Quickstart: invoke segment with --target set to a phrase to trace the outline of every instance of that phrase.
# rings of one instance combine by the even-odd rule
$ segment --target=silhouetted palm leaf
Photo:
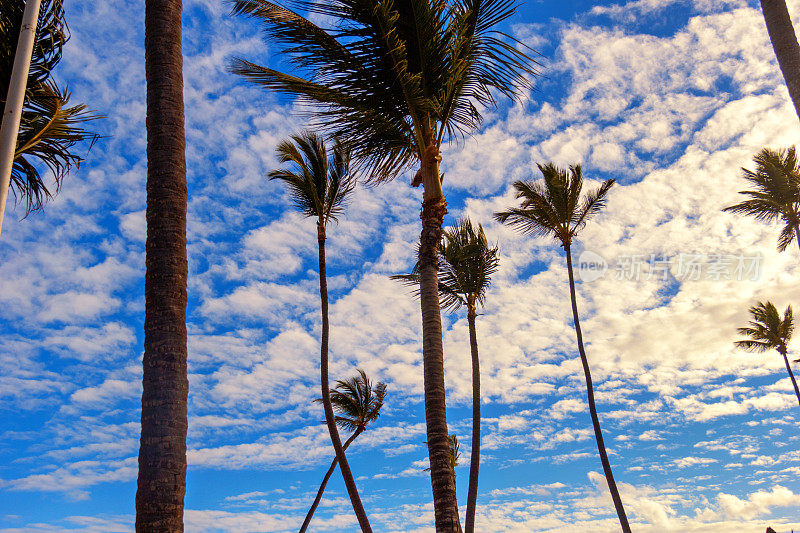
[[[766,222],[781,220],[784,224],[778,239],[778,251],[784,251],[791,241],[797,237],[800,246],[800,235],[797,234],[800,223],[800,169],[795,146],[782,150],[763,149],[753,159],[756,164],[755,172],[742,167],[742,175],[754,188],[739,192],[744,195],[749,199],[724,209],[724,211],[751,216]]]
[[[39,20],[12,172],[10,187],[17,200],[25,200],[26,214],[39,208],[57,192],[65,175],[82,162],[82,158],[72,151],[76,144],[83,141],[95,142],[98,136],[83,129],[83,124],[100,117],[88,111],[85,105],[69,105],[70,92],[58,86],[50,76],[52,71],[61,58],[62,48],[69,36],[64,17],[61,0],[43,0]],[[0,0],[0,102],[4,107],[12,70],[24,4],[14,0]],[[56,187],[48,186],[40,171],[43,164],[51,173]]]

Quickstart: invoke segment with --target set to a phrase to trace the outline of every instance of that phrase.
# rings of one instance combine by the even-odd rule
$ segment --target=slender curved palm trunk
[[[477,491],[479,475],[481,430],[480,376],[479,358],[476,329],[476,312],[473,304],[468,307],[468,318],[472,366],[472,383],[473,387],[472,408],[472,437],[468,492],[465,522],[465,533],[474,533],[475,517],[477,498]]]
[[[762,11],[773,48],[795,109],[800,118],[800,49],[785,0],[761,0]]]
[[[328,369],[328,350],[329,334],[328,301],[326,270],[325,243],[326,238],[324,226],[318,223],[319,272],[322,322],[320,371],[321,375],[322,402],[324,407],[326,421],[335,452],[353,508],[363,533],[371,533],[372,531],[366,514],[359,496],[357,488],[344,452],[336,424],[330,397]]]
[[[328,482],[338,463],[338,459],[335,457],[324,477],[315,499],[307,514],[301,527],[299,533],[305,533],[322,498]],[[363,432],[363,428],[358,428],[348,439],[343,446],[343,450],[346,451],[355,438]]]
[[[427,439],[435,516],[436,533],[459,533],[460,527],[453,468],[450,463],[450,451],[447,425],[442,332],[438,286],[438,262],[437,249],[443,235],[443,220],[447,210],[446,201],[441,189],[438,160],[424,161],[421,166],[424,189],[424,194],[421,214],[422,224],[419,256],[421,313],[422,317],[424,386]]]
[[[186,214],[187,204],[181,38],[182,0],[146,0],[145,5],[145,42],[147,97],[147,221],[143,382],[138,485],[136,497],[136,531],[149,532],[183,532],[183,509],[186,473],[187,398],[188,394],[186,313],[187,293]]]
[[[800,404],[800,389],[799,389],[794,375],[791,369],[789,361],[788,360],[786,348],[782,348],[778,350],[781,354],[784,360],[786,367],[788,373],[793,385],[796,395],[798,399],[798,403]]]
[[[591,374],[584,348],[578,313],[572,260],[570,246],[565,244],[572,309],[578,347],[585,376],[589,407],[598,449],[608,486],[623,532],[630,533],[631,529],[614,479],[604,443],[595,403]]]

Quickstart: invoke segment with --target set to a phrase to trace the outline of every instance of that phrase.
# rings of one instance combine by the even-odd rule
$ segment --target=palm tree
[[[789,342],[793,332],[793,318],[791,306],[787,307],[782,318],[774,305],[768,301],[751,307],[749,311],[752,318],[748,327],[738,328],[738,333],[750,339],[735,342],[736,346],[746,350],[760,353],[772,349],[777,350],[783,357],[787,371],[792,382],[797,398],[800,405],[800,391],[789,363],[787,355]]]
[[[9,185],[16,198],[25,202],[26,215],[39,208],[58,191],[63,179],[73,167],[78,166],[83,159],[72,150],[76,144],[86,140],[93,142],[98,136],[82,128],[85,122],[98,118],[82,104],[70,105],[70,93],[52,78],[52,72],[61,59],[62,49],[69,37],[61,0],[42,0],[27,85]],[[0,0],[0,106],[4,111],[14,62],[16,47],[25,3],[15,0]],[[50,188],[39,171],[41,163],[53,174],[55,189]],[[3,197],[0,207],[0,223],[5,202]]]
[[[800,49],[785,0],[761,0],[761,5],[769,36],[777,59],[795,109],[800,118]]]
[[[269,89],[300,97],[301,101],[314,107],[316,124],[351,144],[357,168],[374,183],[389,180],[415,165],[418,170],[411,185],[423,185],[422,228],[420,239],[420,271],[425,409],[436,527],[438,532],[455,532],[460,528],[455,489],[449,469],[441,320],[437,284],[437,247],[441,239],[443,218],[447,211],[439,168],[441,143],[470,134],[481,123],[481,109],[495,106],[495,96],[518,97],[520,89],[530,88],[529,76],[534,75],[534,61],[515,46],[519,43],[494,28],[515,13],[515,0],[406,0],[394,2],[354,0],[287,0],[282,4],[299,8],[335,21],[335,27],[327,31],[287,8],[264,0],[236,0],[234,11],[260,19],[270,40],[284,49],[292,70],[288,73],[240,59],[234,60],[230,70]]]
[[[319,255],[319,273],[322,322],[320,367],[322,399],[327,425],[338,462],[356,515],[363,531],[368,533],[371,529],[346,457],[337,428],[330,395],[328,368],[329,321],[325,246],[327,225],[343,213],[346,201],[354,189],[356,183],[350,170],[350,156],[347,147],[337,141],[333,147],[331,157],[322,138],[313,132],[304,132],[280,143],[277,149],[280,163],[291,163],[291,168],[271,171],[268,178],[282,180],[287,186],[295,205],[305,216],[317,219],[317,235]]]
[[[343,450],[347,449],[354,440],[373,422],[379,418],[385,395],[386,385],[380,381],[374,386],[363,369],[357,369],[358,374],[346,381],[337,380],[337,384],[330,392],[330,399],[334,409],[337,413],[336,422],[341,428],[352,432],[351,436],[344,443]],[[320,502],[326,487],[327,483],[334,471],[339,459],[335,457],[324,477],[315,499],[305,518],[299,533],[306,531],[316,509]],[[318,398],[315,402],[322,401]]]
[[[147,88],[147,221],[143,382],[138,487],[136,498],[136,530],[142,532],[183,532],[183,503],[185,492],[186,466],[187,405],[188,391],[186,311],[188,268],[186,246],[186,221],[187,199],[181,33],[182,0],[145,0],[145,68]]]
[[[566,254],[571,301],[578,348],[586,380],[589,407],[598,449],[607,482],[623,531],[629,533],[630,529],[625,511],[614,479],[604,443],[595,403],[591,374],[584,347],[577,306],[571,249],[574,239],[590,218],[604,208],[608,192],[615,183],[613,179],[605,180],[598,189],[582,196],[583,182],[581,165],[571,165],[568,170],[558,168],[551,163],[537,166],[544,177],[542,182],[518,181],[514,183],[517,198],[521,200],[521,206],[494,215],[496,219],[530,235],[543,236],[550,235],[559,241],[565,250]]]
[[[800,170],[795,147],[793,146],[785,150],[762,149],[753,159],[756,164],[755,172],[742,167],[742,176],[754,186],[752,190],[740,191],[741,194],[750,198],[735,205],[727,207],[724,211],[752,216],[759,220],[770,222],[781,220],[784,224],[778,239],[778,250],[783,252],[794,238],[800,246]]]
[[[484,305],[486,292],[491,282],[491,277],[498,268],[498,248],[489,244],[481,225],[475,228],[469,219],[463,219],[455,226],[447,230],[439,247],[439,273],[438,286],[441,305],[451,311],[466,307],[469,331],[472,365],[472,443],[465,527],[466,533],[473,533],[477,498],[480,457],[481,416],[480,371],[476,327],[477,308]],[[392,277],[419,288],[419,265],[417,264],[411,274]]]

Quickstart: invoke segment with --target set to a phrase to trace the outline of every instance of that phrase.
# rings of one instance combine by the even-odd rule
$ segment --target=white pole
[[[40,8],[42,0],[27,0],[25,6],[13,68],[0,129],[0,231],[1,233],[17,141],[34,43]]]

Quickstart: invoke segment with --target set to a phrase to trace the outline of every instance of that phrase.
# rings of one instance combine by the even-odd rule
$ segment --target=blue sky
[[[603,277],[579,284],[579,301],[605,436],[624,502],[637,532],[798,530],[800,460],[797,405],[779,355],[737,353],[732,344],[751,304],[768,298],[781,307],[800,302],[796,249],[775,253],[776,228],[720,212],[744,185],[738,172],[762,146],[788,146],[800,132],[755,2],[742,0],[636,0],[625,3],[542,1],[524,3],[508,29],[543,54],[544,75],[520,104],[503,103],[474,138],[443,150],[450,223],[463,214],[482,224],[501,250],[501,265],[478,325],[485,396],[478,529],[485,532],[615,531],[618,526],[597,458],[571,324],[564,259],[554,242],[523,237],[493,222],[490,215],[512,203],[512,180],[537,176],[536,162],[582,163],[589,179],[618,178],[606,211],[584,230],[578,249],[599,254],[609,266]],[[20,221],[21,208],[5,221],[0,256],[0,532],[132,531],[138,444],[143,312],[145,157],[143,42],[143,2],[68,2],[72,36],[58,74],[80,100],[107,117],[95,125],[104,135],[46,210]],[[319,324],[314,226],[294,213],[282,189],[263,176],[277,164],[273,149],[281,139],[305,126],[293,103],[244,84],[224,71],[234,54],[267,63],[277,58],[250,21],[230,18],[228,4],[209,0],[185,0],[184,37],[189,183],[189,290],[190,428],[186,522],[188,531],[277,532],[297,530],[332,455],[318,403],[317,365]],[[418,233],[420,192],[403,175],[388,185],[359,191],[339,225],[329,229],[333,377],[349,377],[358,366],[388,385],[386,408],[379,422],[355,442],[348,455],[376,531],[430,532],[433,518],[425,448],[418,303],[388,276],[409,270]],[[461,508],[465,505],[468,463],[470,374],[465,316],[444,316],[449,425],[461,437],[464,460],[456,472]],[[335,475],[312,526],[316,532],[357,530],[339,475]],[[735,267],[756,262],[758,274],[738,276]],[[800,21],[800,2],[789,1],[793,17]]]

